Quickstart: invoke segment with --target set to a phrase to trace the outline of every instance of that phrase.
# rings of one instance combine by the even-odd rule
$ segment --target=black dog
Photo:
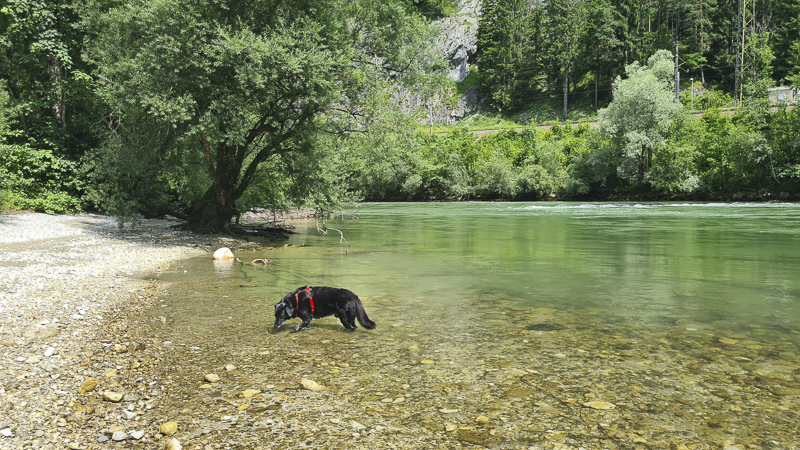
[[[287,295],[279,302],[275,304],[275,329],[279,328],[286,320],[298,317],[303,321],[297,326],[297,331],[308,330],[312,318],[320,318],[332,315],[339,318],[345,328],[352,330],[356,329],[355,318],[366,329],[376,329],[376,324],[369,319],[358,296],[354,293],[346,289],[320,286],[301,287]]]

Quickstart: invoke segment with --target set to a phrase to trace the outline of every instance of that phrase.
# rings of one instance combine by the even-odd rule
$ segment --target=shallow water
[[[155,278],[173,283],[166,298],[151,311],[157,339],[169,342],[170,388],[177,396],[166,408],[189,408],[192,417],[188,440],[192,444],[249,448],[267,438],[273,445],[321,448],[455,448],[476,445],[513,448],[681,448],[799,448],[800,356],[800,206],[784,204],[704,204],[443,203],[439,204],[366,204],[357,217],[328,223],[344,233],[343,246],[335,230],[323,237],[312,223],[280,247],[238,254],[239,259],[271,258],[271,265],[214,264],[206,258],[183,261]],[[288,292],[303,285],[332,285],[351,289],[359,295],[378,330],[346,332],[334,317],[312,321],[312,330],[293,334],[296,318],[273,332],[272,305]],[[220,383],[202,386],[202,373],[221,372],[228,363],[237,366]],[[309,378],[327,387],[319,393],[301,389],[298,380]],[[239,399],[235,393],[250,388],[262,391],[251,399]]]

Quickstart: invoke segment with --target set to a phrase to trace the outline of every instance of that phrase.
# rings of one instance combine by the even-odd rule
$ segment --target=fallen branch
[[[320,225],[318,221],[317,223],[317,231],[322,233],[323,235],[327,236],[328,234],[328,230],[332,230],[337,231],[340,235],[340,246],[341,248],[342,244],[343,241],[347,243],[349,248],[350,244],[349,243],[344,236],[343,232],[341,230],[333,228],[327,227],[323,229]]]

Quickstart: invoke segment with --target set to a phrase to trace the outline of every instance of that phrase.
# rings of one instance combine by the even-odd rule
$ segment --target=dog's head
[[[275,319],[274,328],[279,328],[285,321],[295,317],[296,313],[295,308],[291,300],[291,293],[285,297],[281,301],[275,304]]]

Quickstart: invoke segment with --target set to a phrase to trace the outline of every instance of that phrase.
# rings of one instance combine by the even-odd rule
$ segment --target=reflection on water
[[[274,262],[266,267],[238,263],[222,269],[206,259],[184,261],[158,278],[174,283],[162,306],[152,310],[155,338],[174,343],[167,354],[171,375],[176,402],[165,410],[190,407],[191,445],[257,446],[266,439],[277,447],[346,448],[456,448],[476,445],[515,448],[797,448],[800,392],[800,230],[800,207],[792,205],[634,205],[464,203],[366,205],[358,220],[336,223],[352,246],[339,247],[339,238],[319,236],[312,227],[293,237],[288,246],[237,255],[243,261],[267,257]],[[309,332],[291,333],[297,319],[272,332],[272,305],[290,291],[305,284],[343,286],[359,294],[378,330],[346,332],[334,317],[314,321]],[[221,371],[227,364],[238,367],[219,383],[198,388],[198,374]],[[299,388],[300,379],[310,379],[326,387],[320,393]],[[261,391],[250,399],[236,396],[245,388]]]

